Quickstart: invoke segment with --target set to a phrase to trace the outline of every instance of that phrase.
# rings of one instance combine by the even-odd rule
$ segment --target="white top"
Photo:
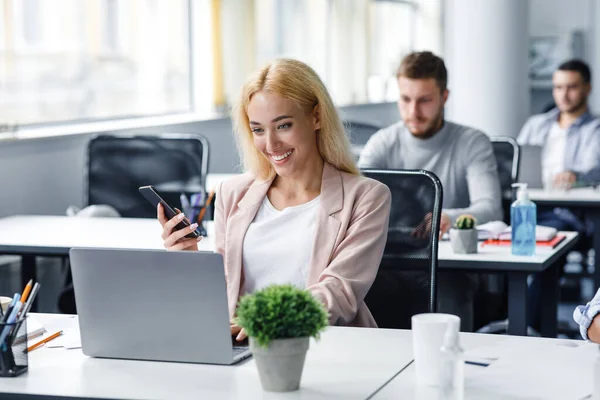
[[[552,188],[552,181],[555,175],[564,171],[564,155],[566,143],[567,130],[560,127],[556,120],[552,125],[544,146],[542,152],[542,175],[543,183],[545,188]]]
[[[306,278],[314,241],[317,213],[320,201],[319,196],[309,202],[296,206],[288,207],[280,211],[274,208],[266,195],[253,221],[250,225],[245,236],[243,244],[243,260],[244,282],[243,293],[251,293],[272,284],[281,284],[290,283],[301,289],[305,287]]]

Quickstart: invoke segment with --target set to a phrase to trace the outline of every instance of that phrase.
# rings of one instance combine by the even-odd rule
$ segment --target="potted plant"
[[[274,285],[244,296],[240,300],[237,312],[236,323],[244,329],[249,337],[249,344],[255,360],[263,389],[267,391],[282,392],[298,390],[310,337],[318,338],[319,334],[328,324],[328,316],[323,304],[307,291],[295,287],[291,285]]]
[[[450,239],[452,248],[454,253],[463,254],[477,253],[478,239],[477,229],[475,229],[476,221],[474,217],[470,215],[461,215],[456,220],[454,225],[450,230]]]

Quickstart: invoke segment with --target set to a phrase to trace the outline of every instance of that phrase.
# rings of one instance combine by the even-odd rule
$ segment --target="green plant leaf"
[[[274,339],[305,337],[313,337],[318,338],[319,334],[328,324],[328,316],[323,304],[308,292],[291,285],[272,285],[254,293],[245,295],[240,299],[237,310],[236,323],[245,329],[248,335],[256,340],[262,346],[266,347]]]

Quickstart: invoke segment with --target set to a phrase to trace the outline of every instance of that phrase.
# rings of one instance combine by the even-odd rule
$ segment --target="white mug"
[[[0,296],[0,308],[1,308],[3,313],[5,313],[8,307],[12,301],[12,298],[3,296]]]
[[[456,315],[436,313],[425,313],[412,316],[411,322],[412,326],[413,352],[415,363],[417,382],[420,385],[439,386],[441,378],[440,371],[440,366],[442,362],[442,357],[441,348],[446,330],[449,322],[453,321],[455,326],[459,329],[460,323],[460,318]]]

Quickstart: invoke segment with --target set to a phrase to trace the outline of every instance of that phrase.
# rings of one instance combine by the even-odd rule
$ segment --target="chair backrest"
[[[510,206],[513,200],[513,195],[512,184],[517,182],[520,162],[520,149],[515,139],[508,137],[497,136],[490,138],[497,164],[499,180],[501,189],[504,220],[507,224],[510,224]]]
[[[100,135],[93,138],[88,145],[86,185],[84,203],[88,205],[97,204],[107,204],[113,207],[124,217],[156,217],[156,211],[138,192],[138,186],[149,185],[157,186],[164,183],[180,182],[182,186],[191,181],[199,182],[203,188],[208,169],[208,141],[201,136],[194,134],[179,134],[169,133],[154,136],[138,135],[117,136],[109,135]],[[179,194],[174,189],[174,198],[178,200]],[[173,200],[173,194],[171,199],[164,195],[166,201]],[[181,203],[177,200],[173,205],[177,206]]]
[[[349,133],[352,144],[358,145],[362,145],[366,144],[370,137],[375,133],[383,127],[376,124],[370,122],[362,121],[358,121],[346,120],[344,124]]]
[[[511,193],[512,190],[511,185],[517,181],[519,166],[520,155],[519,146],[516,141],[516,140],[510,137],[491,137],[492,146],[496,159],[498,167],[498,171],[502,193]]]
[[[419,312],[437,312],[437,276],[439,231],[443,197],[442,185],[436,175],[428,171],[420,170],[363,170],[364,175],[386,184],[390,188],[392,201],[388,231],[388,237],[377,280],[384,283],[374,285],[366,301],[380,327],[398,327],[402,324],[410,323],[410,316]],[[384,293],[375,293],[379,288],[386,292],[386,286],[390,288],[391,281],[396,279],[402,281],[413,279],[419,282],[404,282],[399,286],[411,286],[410,292],[417,298],[402,299],[403,304],[393,304],[401,293],[397,293],[398,287]],[[400,308],[405,313],[397,313]]]
[[[352,151],[354,155],[356,160],[358,160],[361,152],[367,142],[372,135],[382,128],[382,127],[372,123],[363,121],[356,121],[346,120],[344,124],[349,134],[350,139],[352,146]]]

